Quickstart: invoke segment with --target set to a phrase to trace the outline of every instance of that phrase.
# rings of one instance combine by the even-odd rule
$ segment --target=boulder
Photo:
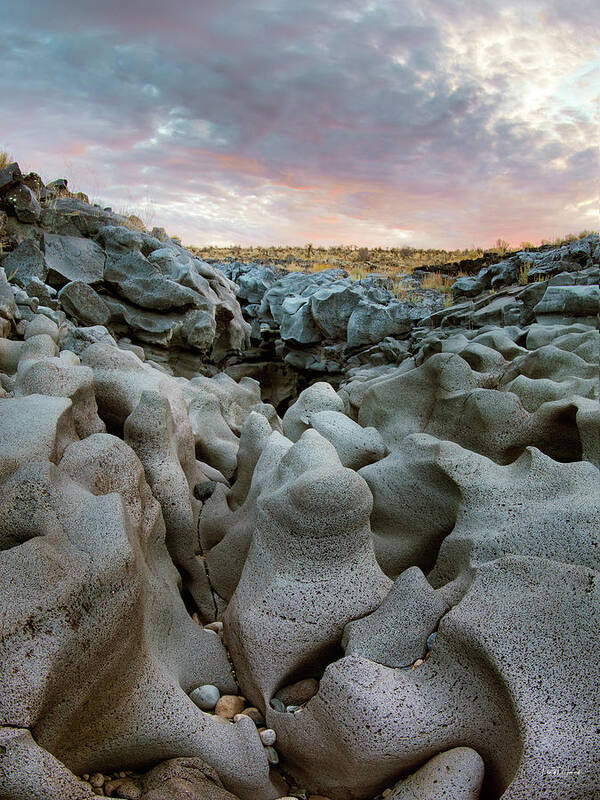
[[[89,284],[81,281],[72,281],[64,286],[57,295],[65,311],[71,316],[87,325],[104,325],[108,323],[111,315],[109,309],[100,296]]]
[[[15,186],[21,183],[23,178],[21,171],[17,162],[11,162],[1,169],[0,170],[0,193],[4,194],[6,192],[11,190]]]
[[[283,431],[286,437],[294,442],[298,440],[304,431],[309,429],[311,415],[318,411],[331,410],[343,413],[344,407],[343,402],[333,389],[330,384],[320,381],[310,386],[301,393],[295,403],[288,408],[283,418]]]
[[[3,203],[9,212],[15,215],[19,222],[30,224],[35,224],[40,220],[41,214],[41,207],[35,195],[31,189],[23,183],[15,186],[5,193],[3,199]]]
[[[354,310],[361,301],[361,293],[351,286],[341,283],[318,289],[310,298],[310,308],[314,321],[326,339],[334,339],[345,340],[349,320]]]
[[[118,294],[136,305],[152,310],[164,311],[202,305],[200,296],[192,290],[179,285],[161,272],[139,252],[133,252],[125,255],[108,256],[104,272],[104,280],[112,286]]]
[[[18,371],[14,390],[16,396],[42,395],[49,397],[58,397],[71,399],[72,405],[70,413],[77,435],[82,439],[92,434],[105,431],[105,425],[98,416],[93,384],[93,373],[90,368],[78,365],[79,359],[75,358],[76,363],[72,364],[62,356],[68,354],[64,350],[60,358],[47,358],[27,363]]]
[[[7,320],[11,320],[14,318],[16,311],[15,297],[6,276],[5,268],[0,268],[0,316]]]
[[[29,237],[22,242],[12,251],[7,254],[2,261],[2,265],[5,271],[19,286],[26,287],[32,279],[36,278],[45,283],[47,271],[44,260],[44,256],[38,245],[34,237]]]
[[[45,261],[48,271],[47,282],[54,286],[60,287],[71,281],[81,281],[88,284],[93,284],[101,282],[103,278],[105,255],[99,245],[90,240],[72,236],[65,236],[47,233],[43,235]]]
[[[555,286],[548,286],[543,297],[533,310],[538,322],[550,323],[575,321],[579,317],[594,319],[598,315],[600,308],[600,289],[596,286]]]
[[[0,399],[0,428],[3,432],[2,447],[0,454],[0,479],[5,478],[24,464],[34,461],[51,461],[57,464],[67,446],[78,439],[73,418],[71,400],[65,397],[47,397],[38,393],[25,396]]]

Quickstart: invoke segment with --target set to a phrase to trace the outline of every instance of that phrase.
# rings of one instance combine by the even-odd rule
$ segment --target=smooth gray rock
[[[4,268],[0,268],[0,317],[11,321],[14,318],[16,311],[15,297],[12,288],[7,279],[6,273]]]
[[[34,237],[30,237],[21,242],[15,249],[6,255],[2,261],[2,266],[7,274],[13,277],[14,282],[25,288],[34,277],[43,282],[45,282],[47,272],[44,260],[44,256],[37,243]]]
[[[482,758],[475,750],[465,747],[458,747],[436,755],[412,775],[396,784],[388,798],[392,800],[478,800],[484,776],[485,768]]]
[[[279,686],[291,683],[290,676],[303,670],[319,668],[337,643],[347,622],[376,608],[387,593],[391,584],[378,567],[371,545],[369,522],[372,500],[366,483],[354,472],[342,466],[334,448],[315,431],[309,430],[282,457],[270,485],[259,497],[257,524],[241,579],[224,615],[224,634],[244,696],[263,710]],[[262,641],[260,649],[248,644]]]
[[[407,667],[426,654],[428,636],[435,630],[440,619],[450,607],[428,582],[418,567],[410,567],[397,578],[381,606],[369,615],[349,623],[345,627],[342,642],[346,655],[356,654],[389,667]]]
[[[320,381],[311,385],[301,393],[295,403],[288,408],[283,418],[282,424],[285,436],[293,442],[297,441],[300,437],[310,426],[310,419],[313,413],[325,410],[331,410],[343,413],[344,407],[343,401],[335,392],[331,385],[322,381]]]
[[[29,730],[13,727],[1,727],[0,732],[0,796],[5,800],[93,800],[96,796],[89,785],[83,782],[56,758],[37,744]]]
[[[196,688],[190,693],[190,697],[197,706],[203,710],[213,710],[221,696],[219,689],[215,686],[210,684],[206,684]]]
[[[82,323],[86,325],[106,325],[110,319],[110,310],[99,294],[88,284],[81,281],[74,281],[65,285],[58,293],[58,298],[64,309],[70,316],[75,317]]]
[[[101,228],[98,232],[96,240],[102,247],[106,251],[107,255],[119,255],[142,250],[143,242],[142,232],[136,230],[132,230],[124,226],[114,225],[108,225]]]
[[[290,343],[309,344],[321,341],[322,334],[315,324],[311,310],[311,306],[308,300],[302,297],[291,297],[285,299],[282,305],[282,315],[280,329],[280,333],[283,340]]]
[[[361,293],[351,286],[342,284],[334,285],[317,290],[310,298],[310,306],[313,318],[317,326],[322,331],[324,338],[346,340],[348,322],[352,313],[361,300]]]
[[[178,284],[167,277],[148,261],[141,253],[133,252],[119,256],[109,256],[104,271],[104,280],[112,286],[118,294],[136,305],[150,310],[165,311],[193,306],[200,306],[202,298],[195,292]]]
[[[64,236],[47,233],[43,235],[44,247],[44,256],[47,269],[47,282],[54,286],[61,286],[71,281],[80,281],[90,284],[102,282],[105,258],[105,254],[98,244],[90,240],[73,236]]]
[[[344,414],[334,410],[322,410],[310,414],[309,418],[310,426],[317,431],[334,445],[343,465],[355,470],[382,459],[387,453],[387,449],[381,436],[375,428],[363,428]]]
[[[600,309],[600,288],[596,286],[575,286],[555,285],[548,287],[543,297],[533,310],[539,322],[545,319],[550,319],[553,323],[564,317],[566,322],[572,318],[585,317],[595,317]]]

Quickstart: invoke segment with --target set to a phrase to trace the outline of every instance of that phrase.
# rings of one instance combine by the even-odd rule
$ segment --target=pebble
[[[99,773],[95,773],[91,775],[89,780],[90,784],[95,788],[99,788],[103,786],[105,780],[103,775]]]
[[[204,629],[213,631],[219,634],[223,631],[223,621],[216,621],[206,624],[204,627]]]
[[[426,645],[429,650],[433,647],[434,644],[437,637],[437,632],[432,632],[427,639]]]
[[[318,795],[310,795],[308,799],[309,800],[330,800],[330,798],[324,796]]]
[[[240,714],[243,710],[245,705],[245,701],[243,697],[235,695],[222,695],[216,704],[215,709],[216,715],[229,719],[233,719],[236,714]]]
[[[296,705],[288,705],[286,708],[286,712],[291,713],[293,713],[301,708],[300,706]]]
[[[275,744],[276,738],[276,732],[272,729],[268,728],[261,732],[260,733],[260,737],[263,745],[267,746],[271,746]]]
[[[277,751],[271,746],[267,746],[269,747],[265,747],[265,751],[267,759],[270,764],[275,765],[279,763],[279,757]]]
[[[271,701],[271,705],[273,709],[279,712],[285,712],[286,708],[284,704],[279,698],[275,697],[273,697]]]
[[[413,668],[415,668],[419,667],[425,663],[423,659],[418,659],[412,664]]]
[[[141,789],[131,780],[127,778],[119,780],[116,792],[116,796],[125,800],[138,800],[142,795]]]
[[[196,688],[190,694],[190,698],[197,706],[203,710],[213,710],[220,698],[220,690],[214,685],[207,684]]]
[[[265,724],[265,719],[263,714],[258,708],[254,707],[249,707],[244,709],[241,713],[251,718],[255,725],[260,726]]]
[[[120,785],[118,790],[119,794],[118,796],[126,800],[139,800],[142,794],[141,790],[134,782],[127,778]]]
[[[300,705],[310,700],[313,696],[317,694],[319,687],[319,682],[313,678],[307,678],[290,685],[279,690],[274,696],[285,705]]]
[[[389,789],[385,789],[382,794],[383,797],[388,797],[391,793],[392,795],[392,789],[388,788]]]

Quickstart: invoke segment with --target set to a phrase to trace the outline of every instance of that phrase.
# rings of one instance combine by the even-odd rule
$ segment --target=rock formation
[[[99,795],[125,799],[271,800],[286,797],[338,800],[478,800],[592,800],[599,796],[600,471],[598,280],[600,245],[594,236],[551,250],[518,254],[455,282],[453,306],[415,280],[410,302],[395,298],[381,277],[352,281],[339,269],[311,276],[254,265],[203,263],[161,230],[132,229],[131,221],[70,194],[64,181],[45,184],[12,164],[0,171],[0,201],[10,240],[0,268],[0,560],[1,590],[0,797],[10,800],[85,800]]]

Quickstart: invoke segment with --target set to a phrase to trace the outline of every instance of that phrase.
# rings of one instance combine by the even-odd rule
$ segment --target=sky
[[[161,225],[188,244],[416,246],[449,248],[492,245],[499,237],[515,244],[598,227],[600,168],[600,2],[587,0],[215,0],[0,0],[4,34],[0,51],[0,147],[47,180],[63,176],[94,201],[140,215],[148,225]]]

